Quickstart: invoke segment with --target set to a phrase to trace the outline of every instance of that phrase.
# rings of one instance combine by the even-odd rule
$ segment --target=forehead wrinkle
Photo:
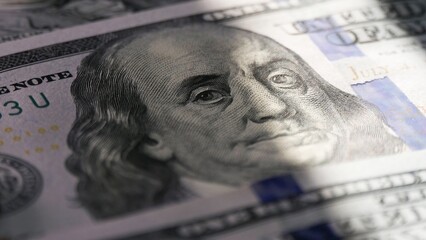
[[[160,39],[149,43],[146,47],[148,52],[160,58],[179,58],[183,56],[185,56],[189,54],[189,49],[191,49],[186,42],[179,42],[177,41],[173,42],[169,42],[172,40],[168,39]]]
[[[164,72],[170,72],[172,75],[166,75],[169,80],[173,78],[173,74],[181,73],[186,77],[192,72],[197,70],[201,72],[211,69],[223,67],[225,60],[231,61],[240,60],[246,58],[247,52],[252,52],[256,50],[255,56],[263,50],[267,50],[261,53],[262,57],[254,57],[254,59],[267,58],[268,53],[273,53],[278,48],[274,42],[260,36],[238,30],[228,29],[224,32],[220,31],[206,32],[189,29],[183,29],[188,32],[188,37],[180,31],[173,30],[156,33],[149,35],[142,36],[131,41],[117,53],[124,69],[128,69],[127,74],[137,82],[144,81],[144,84],[134,84],[140,88],[146,90],[146,86],[151,88],[156,84],[162,86],[172,87],[165,81],[157,81],[166,77]],[[219,57],[219,61],[212,61],[215,54]],[[216,66],[212,67],[212,63],[221,63]],[[200,63],[205,63],[205,66],[201,67]],[[243,48],[238,46],[245,46],[245,51]],[[161,65],[161,71],[157,68]],[[224,33],[230,33],[226,36]],[[180,68],[175,65],[179,64]],[[280,48],[281,51],[285,50]]]
[[[256,36],[247,36],[243,39],[240,39],[244,42],[231,53],[231,60],[241,66],[245,66],[249,69],[244,69],[245,72],[255,67],[264,65],[268,63],[272,59],[278,59],[276,58],[286,59],[288,54],[290,57],[291,55],[286,49],[279,46],[273,41],[256,35]]]
[[[147,99],[146,95],[147,89],[152,89],[153,85],[155,84],[154,81],[149,81],[149,79],[155,79],[154,73],[151,68],[151,62],[148,58],[148,54],[144,48],[136,48],[136,51],[134,45],[129,44],[118,50],[115,54],[115,62],[117,60],[118,70],[123,72],[126,78],[129,79],[133,86],[138,90],[140,99],[143,103]]]
[[[184,55],[171,59],[161,59],[161,68],[169,74],[163,74],[158,69],[153,71],[158,75],[162,75],[158,77],[166,81],[161,81],[161,86],[169,92],[175,92],[182,83],[182,81],[190,77],[201,75],[208,75],[215,74],[219,75],[223,74],[224,68],[224,60],[213,56],[209,57],[203,53],[197,50],[194,50]]]
[[[265,63],[261,65],[256,65],[252,67],[259,69],[260,68],[266,69],[270,68],[272,64],[284,62],[285,63],[290,63],[294,65],[298,65],[299,64],[295,61],[288,59],[290,58],[286,58],[283,56],[276,56],[272,58],[270,58],[270,61],[268,61]]]
[[[175,94],[171,95],[177,90],[176,86],[181,82],[175,80],[182,80],[188,77],[204,74],[221,74],[224,62],[222,61],[212,61],[202,55],[206,55],[197,50],[192,51],[175,59],[170,59],[158,58],[152,54],[148,54],[139,48],[138,51],[134,51],[132,47],[129,48],[121,49],[117,59],[124,70],[125,74],[129,77],[142,94],[139,95],[143,101],[149,100],[150,93],[154,92],[162,98],[156,98],[155,102],[157,103],[170,100]],[[199,56],[203,59],[208,59],[209,61],[204,63],[198,59],[193,57],[195,56]],[[212,67],[212,62],[217,64]],[[177,63],[180,67],[176,67]],[[161,92],[157,90],[161,88]],[[176,76],[176,79],[172,78]]]

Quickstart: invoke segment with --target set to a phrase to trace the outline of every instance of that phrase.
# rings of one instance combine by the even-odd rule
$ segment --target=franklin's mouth
[[[271,144],[278,143],[281,145],[284,144],[285,147],[294,147],[298,146],[315,144],[329,140],[332,134],[332,133],[320,130],[307,130],[299,132],[292,134],[284,133],[280,133],[272,135],[268,135],[260,136],[252,140],[245,142],[245,145],[249,148],[253,148],[257,145],[267,143]]]

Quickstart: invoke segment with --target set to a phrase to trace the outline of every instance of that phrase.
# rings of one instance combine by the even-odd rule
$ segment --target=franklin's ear
[[[162,139],[161,135],[154,133],[152,133],[148,135],[148,136],[145,140],[145,141],[140,144],[139,149],[141,152],[151,157],[160,161],[167,161],[171,159],[173,155],[173,153],[172,149],[167,146]]]

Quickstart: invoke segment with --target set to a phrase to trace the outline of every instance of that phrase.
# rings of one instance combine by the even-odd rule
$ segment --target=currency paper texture
[[[249,188],[244,188],[232,193],[197,201],[158,211],[125,217],[115,221],[102,222],[94,226],[78,228],[35,239],[41,240],[64,239],[79,239],[83,240],[110,239],[131,240],[142,239],[147,240],[154,239],[175,240],[194,239],[301,240],[314,239],[327,240],[360,239],[393,240],[416,240],[425,238],[424,222],[426,218],[425,203],[425,191],[426,171],[425,171],[424,151],[406,155],[402,158],[399,156],[377,159],[372,163],[368,160],[347,163],[331,167],[318,167],[309,170],[272,178],[254,184]],[[272,198],[272,189],[279,194],[281,198]],[[150,221],[153,219],[162,219],[162,222]],[[336,174],[331,176],[330,171]],[[286,192],[285,197],[281,192]]]
[[[225,193],[269,177],[320,165],[332,166],[339,163],[392,155],[424,149],[426,145],[425,93],[424,70],[425,55],[423,51],[421,27],[425,6],[421,1],[392,2],[360,1],[350,4],[340,1],[252,1],[199,1],[173,6],[50,33],[0,45],[1,163],[0,167],[1,205],[0,234],[4,236],[22,238],[80,225],[88,225],[133,213],[202,197],[208,197]]]
[[[175,0],[81,0],[27,0],[23,1],[17,0],[2,0],[0,3],[0,42],[10,41],[24,38],[59,29],[87,23],[99,20],[126,15],[150,8],[158,7],[163,5],[177,3],[183,1]]]

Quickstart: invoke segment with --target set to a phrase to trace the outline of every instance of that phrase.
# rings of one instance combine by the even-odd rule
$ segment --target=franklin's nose
[[[263,86],[259,86],[251,90],[247,100],[247,104],[249,105],[249,109],[247,113],[247,119],[255,123],[262,123],[271,120],[282,119],[289,115],[291,111],[291,107],[280,97],[275,95]]]

